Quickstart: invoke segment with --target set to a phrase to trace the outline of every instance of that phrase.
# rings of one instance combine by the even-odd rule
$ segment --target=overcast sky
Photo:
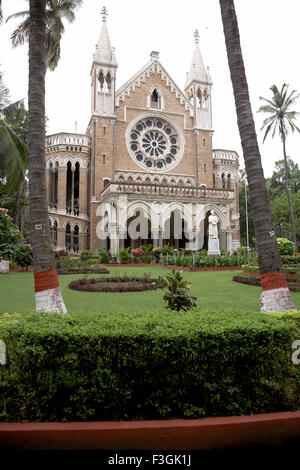
[[[148,62],[151,50],[159,51],[161,62],[178,86],[183,90],[187,71],[190,66],[194,44],[193,32],[197,28],[200,35],[200,47],[205,65],[209,67],[213,82],[212,95],[212,106],[214,134],[212,147],[236,150],[239,154],[242,167],[243,161],[239,135],[237,126],[233,94],[228,67],[219,4],[218,0],[148,0],[84,0],[73,24],[66,23],[66,29],[61,45],[61,59],[55,72],[47,71],[46,88],[46,113],[49,119],[47,133],[75,132],[75,121],[79,122],[77,132],[85,132],[90,116],[90,70],[93,54],[101,28],[101,8],[105,5],[108,11],[107,23],[112,46],[115,46],[118,63],[117,78],[117,89]],[[290,90],[300,90],[300,64],[299,55],[300,33],[299,23],[300,15],[300,0],[235,0],[252,108],[257,130],[265,176],[270,176],[274,168],[274,162],[282,157],[281,141],[277,136],[263,144],[260,128],[264,116],[256,111],[260,105],[259,96],[271,97],[270,85],[275,84],[279,87],[286,81]],[[12,102],[27,96],[28,82],[28,46],[12,49],[9,36],[20,20],[11,20],[0,27],[0,65],[6,84],[9,88]],[[28,0],[2,0],[5,19],[9,14],[28,9]],[[300,135],[290,135],[287,142],[287,154],[300,164]],[[300,98],[295,108],[300,111]]]

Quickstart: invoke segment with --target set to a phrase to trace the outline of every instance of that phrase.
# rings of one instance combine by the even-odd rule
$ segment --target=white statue
[[[211,214],[208,219],[209,225],[209,239],[218,239],[218,228],[217,226],[218,222],[218,218],[215,214],[214,210],[211,210],[210,214]]]

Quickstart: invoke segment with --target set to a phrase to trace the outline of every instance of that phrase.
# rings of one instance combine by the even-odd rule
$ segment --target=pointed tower
[[[205,69],[199,46],[199,35],[197,29],[194,34],[195,44],[191,66],[189,73],[188,71],[185,87],[185,93],[192,102],[194,106],[194,128],[212,130],[211,96],[212,81],[208,70]]]
[[[102,18],[102,26],[98,42],[93,58],[93,62],[91,70],[91,112],[94,114],[109,116],[114,116],[115,108],[115,89],[116,77],[117,61],[115,55],[114,50],[111,46],[106,23],[107,11],[104,6],[101,12]]]

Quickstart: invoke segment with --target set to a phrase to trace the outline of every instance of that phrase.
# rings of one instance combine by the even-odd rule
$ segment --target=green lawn
[[[198,299],[198,306],[204,310],[226,310],[237,311],[246,310],[259,311],[259,300],[261,288],[233,282],[232,278],[236,271],[212,271],[192,272],[184,271],[184,278],[192,282],[192,292]],[[88,311],[92,312],[105,311],[115,312],[122,311],[149,311],[160,310],[164,309],[163,294],[161,290],[132,293],[99,293],[79,292],[69,289],[68,285],[72,280],[84,277],[84,275],[62,275],[59,279],[63,297],[69,312]],[[34,285],[32,273],[18,272],[12,272],[8,275],[0,275],[0,313],[9,312],[23,312],[34,308]],[[138,268],[132,267],[109,267],[110,276],[126,274],[133,275],[141,275],[145,272],[151,273],[152,277],[157,277],[166,273],[168,269],[160,267],[144,267]],[[300,309],[300,293],[291,293],[296,307]]]

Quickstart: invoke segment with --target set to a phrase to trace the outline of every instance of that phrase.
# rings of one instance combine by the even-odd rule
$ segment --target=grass
[[[259,311],[259,299],[261,292],[261,287],[248,286],[232,281],[232,277],[239,271],[213,271],[193,272],[183,271],[183,277],[192,283],[192,292],[198,299],[198,306],[201,310],[212,311],[228,310],[233,311]],[[151,312],[164,310],[163,291],[158,290],[139,292],[118,293],[86,292],[75,291],[68,288],[68,284],[73,280],[85,277],[85,275],[63,275],[59,278],[64,300],[69,312],[120,312],[125,310],[132,312]],[[12,272],[7,275],[0,275],[0,313],[23,312],[34,309],[34,286],[33,273],[19,272]],[[126,274],[140,276],[144,273],[150,273],[155,278],[166,274],[168,268],[158,267],[112,267],[108,268],[110,272],[107,276],[112,277]],[[296,307],[300,309],[300,293],[291,293]],[[90,277],[96,277],[93,273]]]

